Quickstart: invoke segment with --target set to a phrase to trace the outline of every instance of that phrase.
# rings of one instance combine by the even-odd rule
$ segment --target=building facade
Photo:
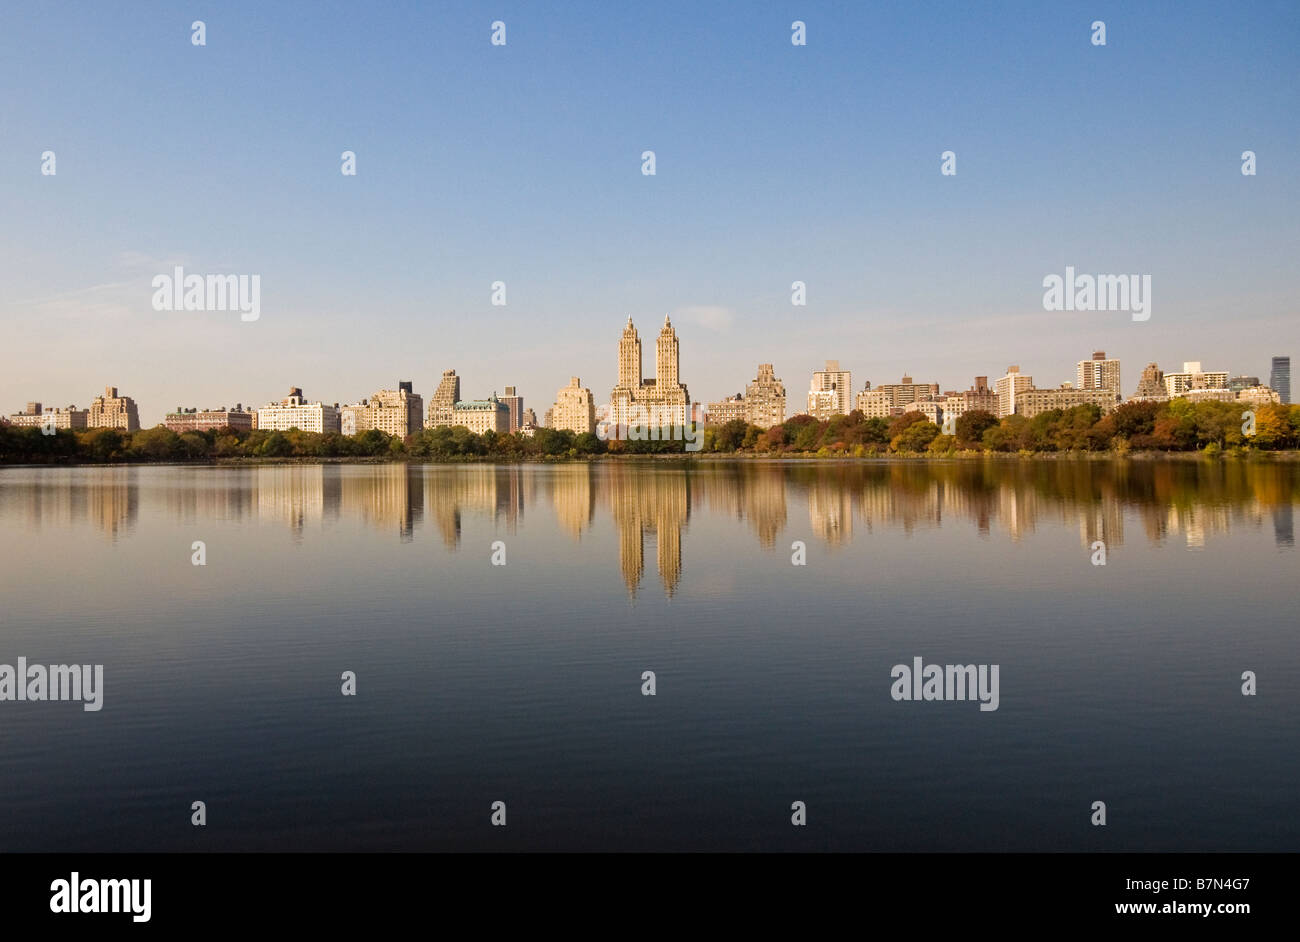
[[[482,434],[488,431],[504,434],[509,433],[510,416],[509,407],[498,398],[494,392],[487,400],[466,400],[455,402],[452,425],[465,427],[475,434]]]
[[[747,421],[747,410],[748,404],[741,393],[736,395],[728,397],[721,401],[709,404],[707,422],[711,425],[721,425],[734,420]]]
[[[995,382],[995,392],[997,400],[997,417],[1002,418],[1014,414],[1016,410],[1017,397],[1020,393],[1033,388],[1033,377],[1021,373],[1019,365],[1012,365],[1007,368],[1006,374]]]
[[[691,417],[691,403],[687,387],[679,381],[679,342],[668,316],[656,340],[656,376],[651,380],[642,377],[642,344],[630,317],[620,339],[618,359],[618,383],[611,392],[609,422],[619,428],[634,426],[664,427],[672,425],[685,426]]]
[[[1269,386],[1279,394],[1281,404],[1291,404],[1290,362],[1290,356],[1273,356],[1271,363]]]
[[[88,410],[77,410],[74,404],[64,408],[43,407],[41,402],[27,402],[23,412],[12,414],[8,419],[8,424],[19,427],[37,427],[59,429],[84,429],[88,427]]]
[[[340,412],[337,404],[331,405],[320,402],[308,403],[303,396],[301,388],[291,386],[288,396],[257,410],[257,428],[262,430],[285,431],[295,428],[303,432],[340,433]]]
[[[943,399],[943,412],[945,420],[959,418],[968,412],[981,411],[996,415],[998,408],[997,394],[989,387],[987,376],[976,376],[974,384],[968,391],[947,393]]]
[[[595,429],[595,409],[594,398],[589,388],[581,387],[580,377],[571,377],[568,386],[562,388],[557,391],[555,403],[549,413],[548,425],[558,430],[568,430],[578,434],[592,433]]]
[[[1041,413],[1057,410],[1066,410],[1082,405],[1090,404],[1098,406],[1103,414],[1113,410],[1118,403],[1112,390],[1108,387],[1096,388],[1077,388],[1066,384],[1054,389],[1041,389],[1033,388],[1016,393],[1015,412],[1030,419]]]
[[[836,414],[847,415],[852,407],[852,390],[851,371],[841,370],[838,360],[826,360],[825,369],[814,372],[810,385],[807,401],[807,414],[820,420],[825,420]]]
[[[1130,401],[1140,401],[1153,402],[1165,401],[1169,399],[1164,382],[1164,373],[1159,369],[1157,364],[1153,362],[1147,365],[1142,372],[1136,392]]]
[[[454,369],[443,371],[441,380],[430,401],[426,423],[426,427],[453,426],[455,405],[460,399],[460,381]]]
[[[1257,385],[1239,390],[1235,393],[1237,401],[1252,405],[1262,405],[1281,402],[1281,397],[1279,391],[1267,386]]]
[[[523,418],[523,397],[517,394],[516,387],[506,385],[504,395],[500,397],[500,401],[508,406],[510,414],[510,424],[509,431],[513,433],[518,431],[524,423]]]
[[[786,415],[787,395],[783,382],[774,375],[773,364],[759,364],[756,378],[746,386],[744,396],[747,408],[746,421],[760,428],[766,429],[784,423]]]
[[[202,409],[177,407],[176,411],[166,415],[163,423],[166,428],[178,434],[186,432],[215,430],[227,427],[240,431],[250,431],[254,426],[255,415],[252,410],[245,410],[240,402],[232,410],[223,406],[218,409]]]
[[[1200,361],[1184,362],[1182,372],[1168,372],[1164,374],[1163,381],[1167,397],[1171,399],[1185,396],[1191,390],[1227,390],[1228,375],[1227,371],[1204,371]]]
[[[1091,389],[1104,389],[1111,392],[1116,402],[1122,400],[1122,389],[1119,359],[1108,359],[1104,351],[1095,351],[1090,360],[1084,360],[1077,363],[1075,388],[1080,390]]]
[[[105,387],[104,395],[95,397],[88,410],[87,428],[115,428],[133,432],[140,429],[137,405],[131,397],[119,396],[117,387]]]
[[[945,413],[942,402],[934,400],[916,400],[904,407],[904,412],[916,411],[925,416],[928,420],[936,425],[942,426],[945,418]]]
[[[916,384],[910,376],[903,376],[899,384],[881,384],[873,390],[887,395],[891,405],[894,409],[901,410],[914,402],[931,400],[939,395],[939,387],[938,383],[928,384]],[[870,383],[867,383],[863,391],[873,391]]]
[[[418,433],[423,425],[424,409],[422,396],[413,392],[413,381],[399,381],[397,390],[380,390],[362,402],[345,406],[340,411],[340,423],[343,434],[354,435],[373,429],[401,438]]]

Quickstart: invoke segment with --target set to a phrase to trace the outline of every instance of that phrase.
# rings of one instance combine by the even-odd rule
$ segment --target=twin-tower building
[[[655,378],[644,378],[643,373],[642,343],[630,316],[619,343],[618,382],[611,392],[609,421],[616,426],[685,426],[691,417],[691,401],[687,387],[679,381],[679,342],[669,317],[665,316],[664,324],[657,337],[655,347]]]

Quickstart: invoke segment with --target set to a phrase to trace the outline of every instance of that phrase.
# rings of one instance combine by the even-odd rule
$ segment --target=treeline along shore
[[[1268,404],[1249,409],[1239,403],[1174,401],[1129,402],[1104,415],[1092,404],[1026,417],[1017,414],[1002,418],[977,410],[960,416],[949,435],[916,411],[891,419],[867,418],[859,411],[822,421],[801,414],[765,430],[738,420],[703,430],[693,444],[668,432],[627,440],[606,440],[595,434],[539,428],[533,435],[473,433],[464,427],[438,427],[401,438],[372,429],[350,437],[335,433],[222,429],[176,433],[162,426],[131,432],[110,428],[46,431],[39,428],[0,425],[0,464],[54,464],[321,459],[391,461],[588,459],[603,456],[710,456],[801,457],[970,456],[986,454],[1118,456],[1157,453],[1217,456],[1284,454],[1300,447],[1300,405]]]

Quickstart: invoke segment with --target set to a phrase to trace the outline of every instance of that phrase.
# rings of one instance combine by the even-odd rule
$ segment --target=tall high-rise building
[[[1136,391],[1130,401],[1166,401],[1169,397],[1164,384],[1164,374],[1155,362],[1151,362],[1143,370]]]
[[[460,399],[460,380],[454,369],[443,371],[441,380],[430,401],[425,427],[453,426],[455,405]]]
[[[641,341],[630,316],[619,342],[618,371],[618,389],[639,390],[642,386],[642,352]]]
[[[1272,359],[1269,386],[1277,392],[1283,404],[1291,404],[1290,367],[1290,356],[1274,356]]]
[[[548,425],[558,430],[569,430],[581,435],[595,430],[595,409],[594,400],[590,389],[581,386],[579,377],[571,377],[568,386],[557,390],[555,403],[549,413]]]
[[[508,406],[510,413],[509,431],[513,433],[518,431],[523,423],[523,398],[518,395],[514,386],[506,386],[504,395],[500,397],[500,401]]]
[[[1117,403],[1122,397],[1120,363],[1119,359],[1108,359],[1104,351],[1095,351],[1090,360],[1084,360],[1077,363],[1075,388],[1082,390],[1087,389],[1103,389],[1112,392]]]
[[[639,426],[662,427],[674,425],[684,427],[691,418],[691,403],[687,387],[680,382],[679,361],[679,341],[667,315],[656,341],[656,375],[654,379],[642,378],[641,343],[630,316],[619,343],[618,383],[611,392],[610,420],[617,427]]]
[[[1021,373],[1019,365],[1010,365],[1004,376],[995,381],[995,391],[997,398],[997,417],[1001,418],[1014,414],[1016,410],[1016,398],[1019,393],[1033,388],[1033,377]]]
[[[746,405],[746,422],[765,429],[784,422],[786,409],[786,391],[782,381],[774,375],[774,368],[772,364],[759,364],[756,379],[747,385],[744,397]]]
[[[88,411],[87,428],[116,428],[134,432],[140,428],[137,405],[131,397],[119,396],[117,387],[107,386],[103,396],[97,396],[92,402]]]
[[[810,384],[807,413],[811,416],[820,420],[825,420],[836,414],[846,415],[851,411],[852,393],[851,371],[841,370],[838,360],[827,360],[824,370],[815,371]]]

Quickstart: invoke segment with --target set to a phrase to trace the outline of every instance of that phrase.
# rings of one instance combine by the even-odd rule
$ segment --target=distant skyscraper
[[[516,393],[516,386],[506,386],[504,395],[500,397],[500,401],[508,406],[510,413],[510,433],[517,432],[522,425],[523,407],[523,398]]]
[[[807,414],[820,420],[825,420],[836,414],[847,415],[851,410],[852,394],[851,371],[841,370],[838,360],[826,360],[825,369],[814,372],[809,389]]]
[[[1122,398],[1120,371],[1120,361],[1116,359],[1107,359],[1104,351],[1095,351],[1090,360],[1078,361],[1077,366],[1075,388],[1080,390],[1089,389],[1103,389],[1113,393],[1116,402]]]
[[[460,381],[453,369],[444,371],[439,385],[431,398],[425,427],[429,428],[453,425],[455,405],[460,399]]]
[[[616,427],[639,426],[661,427],[686,425],[691,416],[691,404],[687,387],[680,382],[679,359],[679,341],[667,315],[656,342],[656,374],[654,379],[644,379],[642,375],[641,342],[630,317],[624,330],[619,345],[618,383],[611,392],[611,419]]]
[[[1273,356],[1269,384],[1279,395],[1282,403],[1291,404],[1290,369],[1290,356]]]

